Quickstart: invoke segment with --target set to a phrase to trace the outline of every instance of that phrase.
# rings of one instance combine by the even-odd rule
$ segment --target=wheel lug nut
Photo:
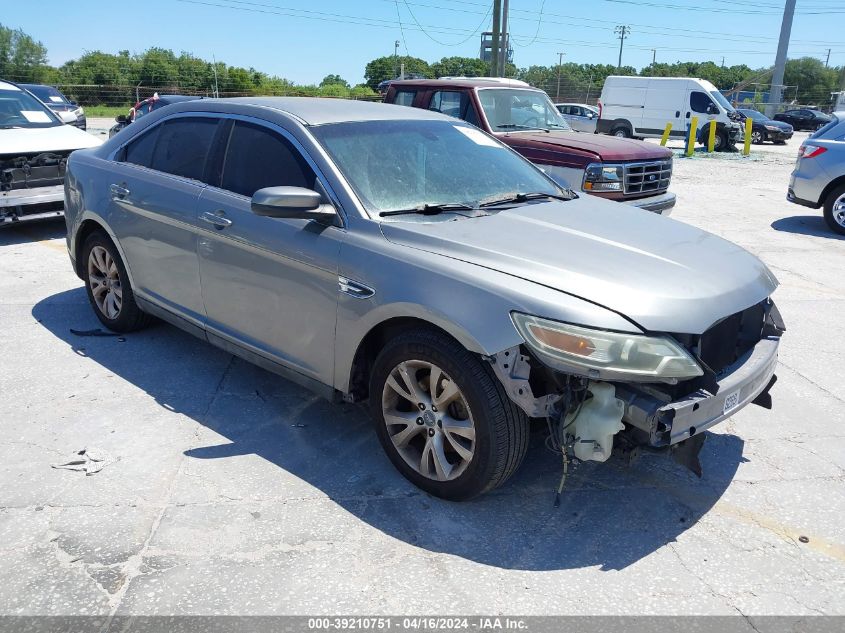
[[[418,425],[422,425],[424,423],[423,418],[417,418],[416,422]]]
[[[424,410],[425,408],[425,404],[423,403],[419,403],[418,405],[420,410]]]
[[[430,437],[433,437],[435,433],[434,430],[435,429],[429,429],[429,431],[428,433]]]
[[[433,412],[437,412],[437,410],[436,406],[432,405],[431,409]]]

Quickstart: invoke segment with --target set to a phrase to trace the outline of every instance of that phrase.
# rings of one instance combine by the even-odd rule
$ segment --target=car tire
[[[832,230],[841,235],[845,235],[845,185],[840,185],[831,192],[827,197],[824,204],[824,217],[828,225]]]
[[[632,134],[628,128],[624,126],[617,126],[612,128],[609,135],[621,138],[631,138]]]
[[[144,328],[151,322],[152,317],[140,309],[135,299],[125,266],[112,240],[103,232],[95,231],[86,238],[81,253],[84,279],[88,298],[97,317],[104,326],[113,332],[126,333]]]
[[[370,377],[369,404],[379,440],[392,463],[409,481],[430,494],[453,501],[467,500],[501,485],[518,469],[528,449],[529,425],[526,416],[507,396],[502,385],[485,362],[448,336],[435,330],[423,329],[402,334],[391,339],[376,357]],[[433,381],[435,394],[431,396]]]
[[[766,133],[763,131],[752,131],[751,136],[751,140],[753,144],[763,144],[766,139]]]

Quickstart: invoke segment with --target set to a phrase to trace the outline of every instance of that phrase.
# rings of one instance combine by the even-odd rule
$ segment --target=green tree
[[[433,73],[428,63],[424,60],[418,58],[407,56],[399,56],[395,58],[392,56],[385,56],[373,60],[368,63],[365,68],[364,77],[368,86],[375,90],[380,82],[388,79],[392,79],[398,76],[398,70],[404,63],[404,69],[406,74],[418,74],[428,78],[433,77]]]
[[[47,48],[40,42],[35,40],[21,30],[14,30],[0,24],[0,76],[18,82],[40,82],[49,74],[50,69],[47,65]]]
[[[477,58],[453,56],[443,58],[439,61],[431,64],[431,71],[436,78],[447,76],[481,77],[489,74],[489,64]]]
[[[339,75],[335,74],[329,74],[323,78],[319,85],[322,88],[329,86],[336,85],[344,87],[348,90],[350,88],[349,83],[345,80]]]
[[[790,100],[795,99],[799,104],[826,106],[831,104],[831,92],[838,91],[838,68],[826,68],[820,60],[812,57],[803,57],[787,61],[784,77],[784,86],[797,86],[797,91],[793,88],[786,88],[783,100]]]

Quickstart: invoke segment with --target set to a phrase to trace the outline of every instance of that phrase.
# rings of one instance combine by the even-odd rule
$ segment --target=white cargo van
[[[667,123],[672,123],[671,138],[685,138],[693,116],[698,118],[696,138],[699,142],[706,143],[710,120],[718,122],[714,149],[725,150],[744,138],[740,116],[713,84],[705,80],[693,78],[680,78],[609,76],[605,81],[600,100],[600,116],[597,126],[597,132],[623,137],[660,138]]]

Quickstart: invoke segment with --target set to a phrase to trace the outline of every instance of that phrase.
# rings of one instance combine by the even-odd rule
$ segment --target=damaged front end
[[[64,209],[64,181],[69,150],[19,155],[0,155],[0,226],[25,220],[52,218],[61,216]]]
[[[514,402],[530,417],[547,419],[552,447],[563,454],[565,473],[570,461],[606,461],[614,449],[632,459],[644,450],[668,454],[698,475],[702,474],[698,456],[705,438],[703,432],[752,403],[771,409],[770,390],[775,381],[778,346],[785,327],[775,305],[768,299],[718,322],[701,335],[672,334],[651,336],[599,331],[515,314],[513,319],[526,343],[489,357],[492,368]]]

